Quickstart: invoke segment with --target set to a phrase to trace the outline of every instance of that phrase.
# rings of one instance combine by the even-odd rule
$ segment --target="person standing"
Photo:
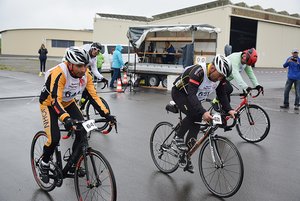
[[[287,80],[285,85],[284,96],[284,101],[282,106],[279,107],[283,109],[288,109],[289,107],[289,93],[293,84],[294,84],[295,88],[295,96],[294,108],[295,110],[299,110],[300,100],[300,60],[299,55],[298,57],[299,51],[296,49],[295,48],[292,52],[292,56],[288,57],[286,61],[283,65],[284,68],[288,68]]]
[[[114,81],[118,79],[119,77],[121,80],[121,69],[124,65],[124,63],[122,57],[122,52],[121,54],[123,47],[121,45],[117,45],[114,52],[113,53],[113,59],[112,63],[113,75],[110,84],[110,88],[114,88]]]
[[[175,49],[172,44],[168,41],[165,42],[165,47],[164,52],[167,53],[163,59],[163,63],[166,64],[174,64],[175,62],[175,53],[176,53]]]
[[[104,62],[104,57],[102,53],[100,52],[102,51],[100,51],[97,57],[97,67],[99,72],[101,72],[102,66]]]
[[[47,53],[48,53],[47,49],[46,49],[44,44],[42,44],[39,50],[38,49],[40,64],[40,69],[39,76],[42,76],[42,74],[45,74],[45,69],[47,57]]]

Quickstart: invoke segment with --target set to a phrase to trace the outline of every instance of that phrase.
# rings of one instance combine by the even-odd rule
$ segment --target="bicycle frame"
[[[252,116],[250,113],[250,112],[247,106],[248,106],[249,100],[248,102],[248,97],[249,93],[245,94],[231,94],[231,96],[241,96],[242,101],[239,104],[234,110],[238,112],[239,112],[241,108],[245,106],[247,117],[251,125],[255,124],[254,123]],[[260,93],[259,91],[255,96],[252,96],[252,98],[256,98]],[[232,117],[228,116],[225,119],[226,121],[230,119]],[[232,123],[234,124],[237,122],[235,121]]]
[[[57,165],[62,171],[63,178],[73,178],[73,175],[68,174],[68,172],[72,166],[72,165],[76,163],[79,158],[78,158],[82,152],[84,159],[85,168],[87,168],[86,154],[91,148],[88,143],[88,139],[90,135],[90,132],[89,132],[82,135],[81,136],[81,141],[69,158],[68,162],[67,163],[63,168],[62,165],[62,161],[61,152],[59,149],[60,144],[56,147],[55,152],[57,159]],[[117,134],[117,126],[116,121],[115,123],[111,123],[109,124],[109,128],[107,130],[101,131],[106,134],[107,134],[111,131],[113,126],[115,127],[116,132]],[[68,139],[74,131],[69,131],[67,135],[62,137],[62,139]],[[104,119],[98,119],[94,121],[97,122],[104,122],[108,120]],[[84,129],[81,125],[80,128],[76,131],[79,131],[81,134]],[[94,171],[97,173],[95,166],[94,161],[92,161]],[[87,178],[87,181],[89,181],[88,171],[86,174]],[[62,129],[59,131],[67,131],[63,129]],[[80,122],[76,122],[79,124],[80,126]]]
[[[221,158],[218,152],[217,148],[213,142],[213,139],[212,141],[214,131],[219,127],[215,126],[209,126],[204,134],[201,138],[197,140],[193,147],[188,151],[186,155],[187,155],[188,158],[192,158],[191,157],[195,152],[207,138],[209,139],[209,143],[211,152],[212,159],[215,165],[216,163],[217,165],[216,161],[216,157],[219,161],[221,165],[222,163]]]
[[[68,161],[64,167],[63,168],[62,161],[61,152],[59,148],[60,146],[60,144],[58,144],[55,150],[56,160],[56,164],[58,168],[62,171],[63,178],[73,178],[73,175],[69,174],[68,173],[68,172],[72,166],[73,165],[77,163],[78,157],[82,152],[84,156],[84,158],[87,150],[90,148],[88,142],[88,134],[84,135],[82,135],[82,140],[79,144],[75,150],[70,156]],[[63,131],[67,131],[65,130],[60,130]],[[65,139],[64,137],[63,139]],[[88,176],[88,173],[87,174]]]
[[[210,143],[210,148],[213,161],[216,165],[216,159],[215,154],[217,157],[221,164],[222,163],[216,147],[212,142],[214,141],[212,139],[214,131],[219,127],[205,124],[201,124],[199,125],[204,126],[204,129],[199,129],[203,131],[206,130],[204,134],[200,139],[196,140],[196,142],[192,147],[186,154],[187,158],[191,158],[191,157],[201,145],[208,137],[209,139]],[[179,111],[179,122],[170,134],[164,141],[163,144],[165,144],[165,143],[173,133],[175,130],[179,128],[182,120],[182,113],[183,112]],[[246,100],[247,102],[247,99]]]

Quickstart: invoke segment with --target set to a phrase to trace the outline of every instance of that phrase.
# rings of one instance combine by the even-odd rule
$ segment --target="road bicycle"
[[[64,154],[63,159],[66,163],[63,167],[61,152],[60,153],[59,144],[55,149],[54,153],[49,162],[50,164],[49,177],[50,181],[46,184],[40,179],[41,173],[39,166],[42,157],[44,144],[47,140],[47,135],[43,130],[36,133],[32,141],[30,154],[31,166],[35,180],[41,189],[48,192],[53,190],[56,187],[60,187],[63,183],[63,179],[68,178],[74,178],[75,189],[77,198],[79,200],[115,201],[117,198],[117,194],[116,183],[113,171],[108,161],[102,153],[90,147],[88,141],[91,135],[91,131],[97,129],[94,121],[108,121],[102,117],[102,119],[83,121],[76,121],[77,132],[82,136],[80,143],[71,155],[70,147]],[[117,133],[116,122],[110,122],[107,132],[111,132],[113,125]],[[67,135],[62,137],[63,139],[67,139],[76,132],[70,131]],[[66,131],[65,129],[60,131]]]
[[[99,113],[93,106],[88,98],[85,99],[80,97],[75,99],[80,108],[82,112],[84,117],[88,120],[91,119],[95,119],[99,118],[100,114]],[[102,122],[96,122],[97,129],[95,130],[103,133],[102,131],[107,128],[109,123],[104,121]],[[103,97],[99,97],[103,103],[108,110],[110,114],[110,109],[108,104],[104,98]],[[93,83],[94,83],[95,88],[97,91],[98,83],[99,83],[98,79],[94,79]],[[103,87],[100,89],[104,89],[107,85],[106,82]],[[105,132],[104,134],[106,134]]]
[[[270,129],[270,119],[266,111],[260,106],[249,101],[249,97],[254,98],[258,97],[262,93],[253,87],[249,92],[231,94],[231,96],[240,96],[241,100],[239,104],[235,109],[239,117],[233,120],[233,126],[235,126],[240,137],[248,142],[255,143],[259,142],[265,139],[269,133]],[[216,99],[213,100],[208,99],[205,101],[210,103],[210,107],[208,111],[220,111],[221,106]],[[251,92],[254,90],[257,90],[257,94],[252,96]],[[228,121],[231,117],[227,116],[224,121]]]
[[[176,133],[180,127],[182,119],[182,113],[173,101],[166,106],[166,111],[174,113],[179,113],[179,123],[175,126],[171,123],[164,121],[157,124],[153,130],[150,139],[150,152],[155,165],[160,171],[166,174],[172,173],[180,167],[187,171],[188,166],[187,162],[200,146],[202,145],[198,158],[198,165],[201,178],[208,190],[215,195],[219,197],[229,197],[235,194],[239,189],[243,181],[244,169],[242,158],[237,148],[231,141],[226,138],[216,134],[216,130],[222,126],[221,116],[220,113],[215,113],[213,123],[200,123],[200,131],[203,135],[198,139],[192,138],[187,144],[189,148],[187,151],[182,151],[177,148],[174,140]]]

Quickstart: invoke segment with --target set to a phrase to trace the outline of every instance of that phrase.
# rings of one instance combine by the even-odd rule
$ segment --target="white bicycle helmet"
[[[68,48],[65,55],[65,59],[69,62],[73,64],[80,65],[87,65],[89,62],[89,56],[86,50],[82,49],[78,47],[71,47],[69,48]]]
[[[226,77],[229,77],[232,71],[232,66],[230,60],[222,55],[218,54],[217,54],[213,60],[213,63],[219,73],[220,73]]]

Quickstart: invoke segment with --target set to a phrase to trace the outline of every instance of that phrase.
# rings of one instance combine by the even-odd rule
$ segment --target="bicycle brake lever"
[[[116,133],[119,133],[117,131],[116,124],[117,126],[116,122],[111,123],[109,124],[109,128],[106,130],[101,131],[102,134],[107,135],[109,132],[110,134],[110,130],[111,131],[113,126],[115,126]]]
[[[72,130],[67,132],[69,133],[68,134],[64,136],[62,136],[62,139],[66,139],[70,138],[71,134],[72,136],[73,131]]]

